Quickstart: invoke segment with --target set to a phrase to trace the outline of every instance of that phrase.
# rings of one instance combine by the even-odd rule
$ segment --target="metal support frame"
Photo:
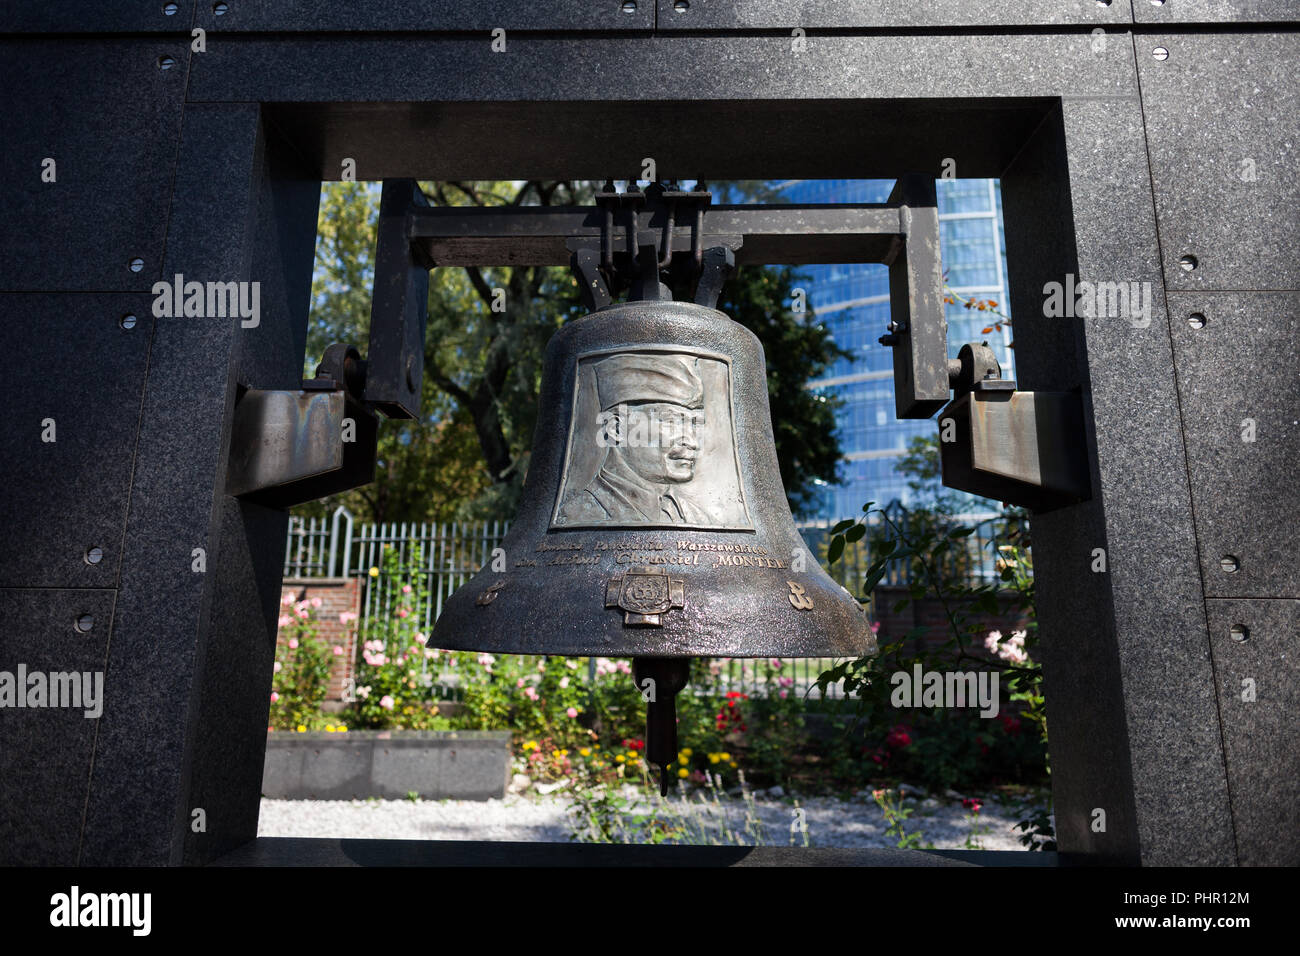
[[[414,179],[385,180],[381,196],[367,374],[364,395],[365,402],[391,419],[418,418],[423,377],[424,339],[427,320],[428,272],[432,264],[425,257],[420,246],[408,240],[413,213],[429,205]]]
[[[402,262],[426,261],[431,266],[571,266],[592,311],[612,302],[611,284],[640,275],[639,256],[657,256],[657,266],[696,279],[695,302],[713,306],[729,271],[744,264],[879,263],[889,266],[892,321],[886,343],[894,346],[896,406],[899,418],[929,418],[949,400],[947,349],[936,193],[933,176],[903,175],[888,204],[708,205],[708,193],[669,190],[655,184],[645,191],[598,192],[596,206],[540,207],[432,207],[393,182],[385,180],[380,245],[396,264],[392,243],[396,229],[385,232],[385,223],[404,222],[411,250]],[[381,274],[383,259],[377,264],[372,363],[377,335],[409,340],[418,317],[393,306],[380,310],[381,286],[389,297],[396,276]],[[692,211],[688,218],[675,215],[683,205]],[[403,331],[389,327],[400,313]],[[399,208],[399,195],[409,200],[405,209]]]

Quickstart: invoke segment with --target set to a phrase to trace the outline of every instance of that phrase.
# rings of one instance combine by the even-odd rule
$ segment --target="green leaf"
[[[860,540],[865,536],[866,526],[862,524],[855,524],[849,529],[845,535],[845,540],[849,542],[855,542]]]
[[[908,597],[904,597],[893,605],[893,613],[897,614],[907,607],[911,603],[911,599]]]
[[[844,519],[837,523],[831,530],[832,535],[838,535],[842,534],[857,523],[855,519]]]
[[[874,501],[869,501],[864,504],[862,509],[864,513],[869,513],[875,503]]]
[[[951,531],[948,536],[950,538],[963,538],[972,535],[976,529],[974,528],[959,527]]]

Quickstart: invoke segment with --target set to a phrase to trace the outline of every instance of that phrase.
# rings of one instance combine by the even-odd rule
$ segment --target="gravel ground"
[[[572,801],[561,792],[544,796],[533,793],[508,795],[502,800],[474,801],[294,801],[262,799],[258,836],[287,837],[468,840],[540,842],[570,842],[565,812]],[[887,822],[869,793],[851,800],[818,797],[800,800],[810,845],[828,847],[895,847],[898,839],[885,834]],[[908,833],[920,831],[923,841],[939,849],[963,849],[971,829],[967,812],[956,798],[941,797],[907,801],[914,812],[904,825]],[[1013,827],[1022,818],[1015,806],[987,800],[979,814],[979,824],[986,832],[975,836],[984,850],[1024,850]],[[756,812],[766,832],[765,844],[789,844],[794,810],[792,799],[764,795],[754,798]],[[723,813],[732,831],[744,832],[744,803],[736,796],[723,801]],[[720,813],[697,806],[692,809],[693,821],[716,830]]]

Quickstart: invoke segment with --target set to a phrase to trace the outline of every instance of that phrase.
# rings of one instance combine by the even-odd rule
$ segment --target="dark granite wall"
[[[1141,0],[1009,0],[995,5],[823,0],[796,5],[759,0],[676,9],[670,0],[514,3],[394,2],[380,15],[353,3],[229,4],[220,18],[209,1],[117,3],[8,4],[0,14],[0,76],[11,105],[1,120],[0,307],[8,328],[11,418],[0,434],[0,668],[106,670],[106,702],[97,721],[68,710],[0,710],[0,863],[201,864],[252,838],[256,828],[285,516],[223,494],[232,409],[239,387],[294,387],[303,359],[318,186],[354,157],[359,178],[619,177],[652,155],[666,177],[890,177],[956,162],[959,177],[1002,177],[1020,386],[1082,393],[1095,498],[1034,520],[1059,836],[1064,853],[1141,863],[1299,863],[1300,821],[1290,784],[1300,776],[1296,729],[1300,495],[1288,467],[1300,456],[1299,306],[1296,5],[1285,0],[1182,0],[1156,7]],[[151,284],[177,272],[202,280],[261,282],[262,322],[153,317]],[[1043,284],[1064,278],[1149,283],[1150,320],[1042,317]],[[493,53],[489,30],[507,29],[506,52]],[[190,50],[193,27],[206,29],[206,52]],[[1092,572],[1093,548],[1106,549],[1107,572]],[[57,182],[41,181],[44,158],[57,160]],[[57,441],[41,441],[45,419],[55,419]],[[192,570],[193,548],[205,549],[206,571]]]

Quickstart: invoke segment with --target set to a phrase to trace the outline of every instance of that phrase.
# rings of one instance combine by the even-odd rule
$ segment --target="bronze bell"
[[[431,644],[450,649],[533,655],[633,657],[633,676],[649,703],[646,757],[663,769],[678,753],[673,697],[686,683],[689,657],[787,657],[860,656],[876,650],[863,605],[827,575],[796,530],[781,481],[772,433],[763,350],[757,336],[714,308],[660,298],[607,306],[558,330],[546,350],[533,452],[518,514],[502,546],[506,560],[487,566],[449,599],[434,627]]]

